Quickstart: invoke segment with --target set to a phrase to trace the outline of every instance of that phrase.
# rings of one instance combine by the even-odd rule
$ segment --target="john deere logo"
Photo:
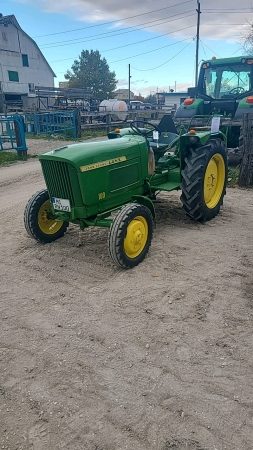
[[[127,160],[125,156],[121,156],[123,157],[120,157],[104,161],[98,162],[93,164],[82,166],[80,167],[80,171],[83,172],[92,170],[107,166],[119,163]]]

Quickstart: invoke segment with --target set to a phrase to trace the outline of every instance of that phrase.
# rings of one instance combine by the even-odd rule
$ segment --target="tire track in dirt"
[[[80,235],[77,227],[71,226],[63,239],[43,246],[27,236],[23,224],[23,209],[30,196],[37,190],[43,188],[41,176],[28,161],[28,173],[25,175],[25,163],[18,174],[10,167],[9,184],[0,187],[2,223],[0,227],[1,248],[0,257],[1,282],[0,287],[1,302],[0,311],[2,347],[0,351],[1,403],[0,420],[4,430],[0,437],[1,447],[43,450],[48,448],[121,450],[127,446],[136,450],[203,449],[251,450],[253,441],[252,424],[253,406],[251,400],[253,393],[251,374],[253,365],[252,351],[253,313],[250,294],[252,286],[252,192],[229,189],[220,215],[212,222],[201,225],[193,222],[183,215],[178,193],[166,194],[156,206],[157,225],[149,254],[141,265],[129,271],[119,269],[111,263],[107,249],[108,229],[89,229]]]

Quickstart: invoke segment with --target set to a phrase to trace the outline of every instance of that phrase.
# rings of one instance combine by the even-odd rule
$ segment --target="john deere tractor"
[[[231,158],[238,153],[241,155],[243,139],[241,127],[243,114],[253,113],[253,56],[242,56],[240,57],[235,57],[219,59],[214,58],[201,63],[201,65],[197,87],[188,89],[189,98],[187,98],[176,112],[175,117],[175,121],[177,125],[182,125],[186,124],[186,128],[194,124],[203,125],[206,121],[208,116],[219,115],[221,123],[221,131],[226,134],[227,138],[228,154]]]
[[[79,226],[82,230],[92,226],[109,227],[108,243],[110,256],[115,263],[124,268],[132,268],[144,259],[149,249],[152,239],[155,217],[154,201],[158,192],[163,191],[182,190],[181,198],[184,210],[190,218],[203,222],[211,219],[219,212],[225,192],[227,175],[227,165],[225,137],[219,130],[213,134],[208,130],[191,130],[180,136],[163,125],[162,130],[157,126],[147,122],[133,121],[129,127],[109,132],[107,140],[75,144],[49,151],[39,156],[47,188],[35,193],[27,203],[24,213],[25,227],[30,236],[42,243],[49,243],[64,236],[70,222]]]

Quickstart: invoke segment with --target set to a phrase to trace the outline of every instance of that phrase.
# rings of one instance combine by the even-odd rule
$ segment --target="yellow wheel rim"
[[[56,233],[61,229],[63,222],[61,222],[53,220],[47,218],[47,213],[51,212],[50,211],[50,200],[46,200],[40,208],[38,214],[38,225],[40,229],[44,234],[51,235]]]
[[[127,228],[127,232],[126,236],[124,240],[124,248],[126,255],[130,258],[135,258],[140,255],[144,248],[146,244],[148,237],[148,226],[147,222],[145,218],[141,216],[138,216],[130,222]]]
[[[218,203],[221,197],[224,188],[225,176],[225,163],[222,155],[217,153],[210,160],[207,166],[204,179],[204,198],[206,206],[211,209],[215,207]]]

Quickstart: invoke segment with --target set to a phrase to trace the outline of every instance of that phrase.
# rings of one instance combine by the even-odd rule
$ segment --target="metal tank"
[[[128,109],[127,105],[124,101],[120,100],[112,99],[107,99],[109,100],[104,100],[100,103],[99,108],[99,112],[102,113],[112,113],[112,121],[115,121],[120,120],[125,121],[127,117],[128,113]]]

